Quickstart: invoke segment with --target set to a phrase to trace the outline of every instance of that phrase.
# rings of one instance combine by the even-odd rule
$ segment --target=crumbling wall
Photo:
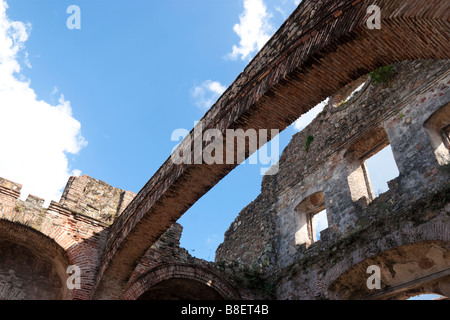
[[[131,201],[134,198],[135,194],[129,191],[122,190],[111,186],[104,182],[85,175],[78,177],[71,177],[68,182],[60,200],[60,204],[64,207],[76,212],[110,224],[115,220]]]
[[[267,267],[275,263],[274,258],[275,243],[273,241],[273,235],[275,232],[275,215],[273,199],[261,194],[258,198],[241,211],[238,217],[230,226],[225,235],[226,241],[219,245],[217,250],[215,259],[216,263],[231,262],[238,262],[244,264],[250,265],[254,264],[263,267]]]
[[[236,273],[230,273],[221,266],[211,262],[191,256],[186,249],[179,246],[183,228],[180,224],[174,223],[158,240],[155,244],[151,246],[142,258],[131,276],[124,294],[121,298],[130,299],[178,299],[187,296],[189,300],[234,299],[255,299],[255,293],[248,290],[245,285],[235,282]],[[207,283],[208,289],[202,286]]]
[[[307,128],[296,134],[281,155],[278,174],[263,179],[262,194],[271,194],[270,201],[263,206],[253,204],[243,210],[226,234],[224,242],[216,253],[216,261],[232,260],[239,255],[243,264],[252,265],[261,261],[262,250],[255,250],[254,242],[263,247],[273,247],[272,256],[266,260],[272,262],[266,269],[268,275],[277,286],[277,297],[281,299],[305,299],[355,297],[368,296],[367,287],[361,282],[361,292],[343,295],[329,291],[333,282],[358,263],[390,249],[425,241],[439,241],[440,250],[448,250],[448,211],[448,168],[440,163],[424,124],[437,111],[446,107],[450,100],[450,61],[433,61],[400,62],[388,68],[390,76],[378,83],[370,78],[362,89],[344,102],[349,88],[330,98],[326,107]],[[389,183],[389,191],[376,198],[370,191],[370,177],[364,174],[364,160],[387,145],[391,146],[400,175]],[[327,213],[328,228],[322,231],[320,240],[314,243],[298,243],[299,221],[298,205],[308,198],[321,193]],[[268,229],[263,241],[259,227],[269,215],[275,223],[275,229]],[[443,257],[440,266],[428,273],[439,272],[445,266],[450,267],[448,258]],[[244,253],[243,245],[249,252]],[[390,285],[385,281],[384,288]]]
[[[6,298],[39,299],[89,299],[98,267],[104,248],[109,224],[122,212],[124,208],[131,200],[134,194],[110,186],[105,183],[87,176],[70,178],[59,203],[52,201],[47,209],[43,207],[44,199],[31,195],[24,201],[19,199],[22,186],[14,182],[0,178],[0,244],[3,249],[2,259],[7,265],[4,270],[0,271],[0,281],[8,281],[3,285],[8,287],[8,292],[18,292],[12,297],[5,294]],[[81,272],[81,288],[76,290],[69,290],[66,283],[69,276],[67,269],[69,265],[75,265],[79,267]],[[35,276],[33,281],[33,270],[29,270],[29,265],[20,259],[34,260],[36,264]],[[48,282],[39,282],[40,273],[48,273]],[[13,287],[10,283],[10,271],[16,274],[16,280]],[[40,295],[38,288],[42,289]],[[15,258],[12,252],[16,252]]]
[[[23,299],[90,299],[100,263],[104,253],[105,245],[110,226],[130,202],[135,194],[114,187],[88,176],[70,177],[59,203],[52,201],[47,209],[43,207],[44,200],[30,194],[25,202],[19,199],[22,185],[0,177],[0,299],[16,300]],[[179,246],[183,227],[175,222],[159,240],[152,245],[141,259],[128,281],[131,286],[147,275],[154,281],[154,286],[145,289],[153,290],[151,294],[143,295],[147,298],[155,297],[155,292],[164,292],[166,298],[181,294],[181,288],[172,287],[178,280],[184,286],[185,294],[216,297],[239,299],[243,296],[249,298],[254,298],[251,292],[243,291],[242,295],[227,282],[232,280],[233,275],[228,275],[213,263],[192,257],[187,251]],[[70,289],[67,285],[69,265],[81,268],[80,289]],[[134,290],[130,290],[125,297],[121,291],[108,293],[116,299],[129,298]],[[167,277],[161,282],[153,273]],[[213,279],[213,285],[204,287],[206,282]],[[196,286],[196,290],[190,290],[189,284]]]

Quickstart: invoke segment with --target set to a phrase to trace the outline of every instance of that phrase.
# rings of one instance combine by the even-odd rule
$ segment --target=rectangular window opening
[[[443,128],[442,128],[441,132],[444,143],[448,150],[449,148],[450,150],[450,124]]]
[[[393,179],[399,176],[399,171],[393,155],[393,153],[390,145],[388,145],[374,155],[367,159],[363,165],[364,169],[365,180],[369,195],[369,200],[372,200],[377,197],[381,194],[389,190],[388,182]]]
[[[320,232],[328,228],[327,212],[326,209],[325,209],[313,216],[313,222],[312,222],[314,234],[315,234],[316,241],[320,240]]]
[[[298,245],[306,243],[307,247],[308,246],[320,240],[320,232],[329,227],[328,226],[327,214],[324,200],[324,196],[322,192],[318,192],[308,197],[304,200],[296,207],[297,225],[295,236],[295,243]]]

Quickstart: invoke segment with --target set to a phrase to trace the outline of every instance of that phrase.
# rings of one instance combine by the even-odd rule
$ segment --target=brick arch
[[[5,256],[0,257],[2,260],[0,264],[10,269],[10,274],[6,274],[8,270],[0,270],[4,273],[1,278],[3,280],[1,284],[5,286],[11,286],[7,279],[11,277],[16,278],[12,285],[18,280],[23,282],[21,290],[12,287],[8,287],[9,294],[13,295],[12,299],[48,299],[52,300],[59,299],[72,299],[73,295],[66,285],[66,281],[68,277],[66,271],[70,263],[65,251],[57,242],[46,235],[19,222],[0,219],[0,250]]]
[[[17,226],[22,226],[40,234],[52,240],[63,249],[67,250],[76,243],[72,236],[58,224],[64,219],[56,219],[50,215],[41,215],[37,214],[32,210],[25,210],[19,206],[14,207],[8,207],[0,208],[0,220],[3,224],[9,222]]]
[[[348,0],[344,1],[326,0],[304,0],[290,17],[202,119],[203,131],[216,127],[223,132],[227,129],[278,129],[283,130],[316,105],[353,81],[380,67],[399,61],[425,59],[450,59],[448,44],[450,37],[449,16],[450,4],[448,0],[417,1],[413,0],[379,0],[375,2],[381,8],[381,30],[369,30],[366,24],[368,17],[367,8],[373,4],[372,0]],[[236,164],[218,165],[176,165],[169,158],[142,189],[113,225],[107,241],[106,249],[96,282],[94,298],[108,298],[117,290],[122,292],[136,264],[150,246],[201,197],[237,166]],[[192,130],[190,138],[196,133]],[[225,144],[228,137],[224,134]]]
[[[446,295],[440,286],[444,283],[450,283],[450,232],[448,224],[445,220],[420,226],[416,229],[400,230],[394,234],[390,234],[381,239],[374,240],[363,248],[358,247],[348,254],[344,260],[338,263],[328,271],[323,283],[327,288],[332,299],[405,299],[420,293],[429,292]],[[381,271],[381,290],[368,290],[366,282],[370,276],[367,272],[368,267],[373,265],[378,266]],[[420,281],[414,282],[417,278]]]
[[[159,265],[139,277],[128,286],[122,298],[125,300],[136,300],[146,292],[154,287],[158,284],[171,279],[183,279],[196,281],[212,289],[224,299],[241,300],[239,293],[219,275],[209,269],[196,265],[171,263],[169,264]]]
[[[68,265],[75,265],[79,267],[81,271],[81,288],[72,290],[66,295],[66,299],[84,300],[89,299],[95,279],[95,269],[98,265],[100,259],[98,257],[102,248],[102,242],[105,226],[100,223],[89,218],[75,214],[65,209],[60,205],[52,201],[48,209],[32,207],[28,208],[30,204],[26,202],[0,207],[0,222],[5,225],[10,224],[11,230],[24,229],[23,235],[32,234],[39,235],[34,237],[36,241],[29,242],[38,245],[41,238],[43,243],[52,242],[58,249],[68,262],[63,275],[67,278],[69,275],[65,273]],[[26,238],[21,237],[23,243],[27,243]],[[4,232],[0,232],[0,234],[7,234],[7,227]]]

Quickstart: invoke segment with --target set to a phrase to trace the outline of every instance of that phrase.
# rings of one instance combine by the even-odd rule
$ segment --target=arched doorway
[[[139,277],[128,286],[122,299],[129,300],[222,300],[227,299],[236,300],[240,300],[241,298],[238,292],[220,276],[208,268],[194,265],[173,263],[175,264],[166,264],[155,267]]]
[[[404,245],[382,252],[357,264],[345,272],[332,283],[329,288],[332,299],[356,299],[395,300],[406,300],[412,297],[428,293],[432,293],[441,296],[447,296],[448,288],[450,284],[450,242],[437,240]],[[374,274],[368,271],[370,266],[375,266],[379,269],[380,288],[369,288],[367,281]]]

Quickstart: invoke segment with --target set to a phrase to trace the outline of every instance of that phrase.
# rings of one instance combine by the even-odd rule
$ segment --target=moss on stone
[[[373,82],[379,84],[383,84],[387,83],[394,77],[397,72],[397,71],[392,65],[389,65],[382,67],[370,73],[370,76]]]
[[[309,151],[310,147],[311,144],[314,139],[315,138],[311,135],[309,135],[306,140],[305,145],[305,151]]]

